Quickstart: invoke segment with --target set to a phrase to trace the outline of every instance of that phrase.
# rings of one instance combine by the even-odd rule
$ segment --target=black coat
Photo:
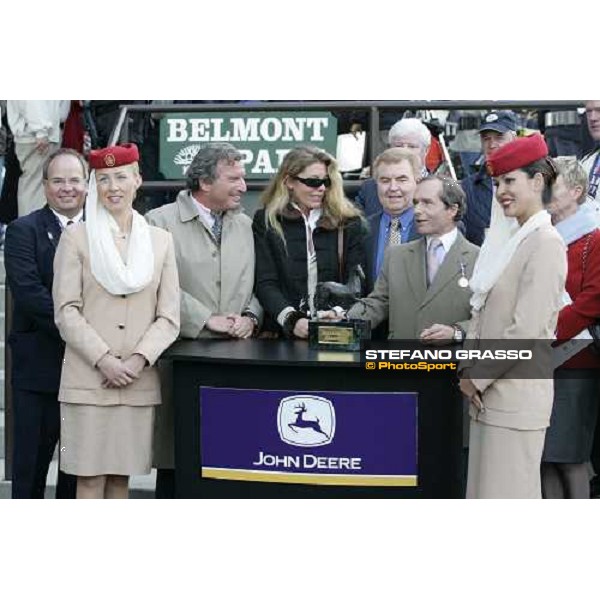
[[[13,299],[12,329],[9,337],[12,353],[12,383],[17,389],[57,393],[59,386],[64,350],[64,344],[55,325],[52,292],[54,255],[61,233],[60,223],[48,206],[12,222],[7,228],[5,243],[5,259],[6,277]]]
[[[485,231],[490,225],[493,196],[493,189],[492,178],[488,175],[484,164],[479,171],[462,180],[461,184],[466,196],[466,209],[462,220],[465,229],[464,234],[468,241],[481,247],[485,237]]]
[[[291,208],[285,210],[279,218],[286,241],[286,246],[275,230],[265,225],[265,213],[263,208],[255,213],[253,223],[256,259],[255,293],[266,313],[265,329],[278,330],[276,322],[277,315],[286,307],[291,306],[298,310],[307,308],[308,290],[307,282],[308,276],[306,242],[306,230],[303,218],[297,210]],[[333,281],[346,284],[349,275],[356,266],[360,264],[366,274],[366,254],[365,250],[366,228],[361,218],[355,217],[347,221],[344,228],[344,270],[340,281],[338,258],[338,229],[325,218],[320,219],[313,234],[313,241],[317,257],[318,282]]]
[[[354,201],[357,206],[364,212],[366,218],[370,218],[372,215],[382,211],[382,206],[378,194],[377,185],[375,179],[371,178],[365,180],[358,191]]]

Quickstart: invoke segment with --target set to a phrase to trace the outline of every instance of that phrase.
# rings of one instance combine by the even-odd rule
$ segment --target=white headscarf
[[[492,202],[492,212],[490,228],[482,246],[476,262],[470,284],[470,288],[474,292],[471,298],[471,304],[474,310],[480,310],[485,303],[488,293],[495,284],[512,258],[517,248],[524,239],[534,231],[551,223],[551,217],[544,208],[531,217],[520,227],[515,217],[506,217],[495,198],[495,193]]]
[[[149,227],[144,218],[136,211],[132,209],[133,215],[131,232],[127,252],[127,264],[123,261],[114,241],[112,232],[119,232],[119,227],[115,220],[98,199],[95,174],[95,170],[91,170],[89,188],[86,205],[86,228],[89,246],[91,270],[94,277],[110,294],[119,295],[135,293],[146,287],[152,279],[154,267],[154,256]]]

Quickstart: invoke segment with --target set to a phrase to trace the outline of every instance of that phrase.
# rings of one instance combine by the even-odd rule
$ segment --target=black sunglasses
[[[296,176],[293,176],[293,179],[299,181],[305,185],[312,188],[318,188],[323,185],[328,189],[331,185],[331,178],[327,177],[323,179],[317,178],[304,178]]]

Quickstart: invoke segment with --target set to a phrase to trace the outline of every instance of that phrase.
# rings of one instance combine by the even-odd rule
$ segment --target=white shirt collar
[[[197,208],[198,212],[200,218],[208,228],[211,231],[214,224],[214,217],[211,210],[204,205],[200,202],[193,198],[195,204]]]
[[[308,218],[305,214],[295,202],[292,202],[292,206],[298,210],[302,216],[305,222],[309,227],[311,231],[314,231],[317,222],[322,214],[322,208],[311,209],[309,213]]]
[[[428,251],[431,244],[434,239],[439,239],[441,242],[444,249],[444,253],[447,254],[450,249],[455,242],[458,235],[458,230],[455,226],[451,231],[441,236],[426,236],[427,246]]]
[[[59,221],[62,230],[66,228],[68,221],[72,221],[73,224],[77,224],[82,220],[83,216],[83,209],[81,209],[79,213],[75,216],[70,218],[63,215],[51,208],[52,211]]]

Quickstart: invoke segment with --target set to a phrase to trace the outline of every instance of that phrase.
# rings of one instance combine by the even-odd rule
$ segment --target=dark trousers
[[[48,393],[17,389],[13,389],[14,439],[12,488],[12,498],[44,498],[46,480],[49,468],[60,435],[60,412],[57,393]],[[56,498],[76,498],[76,477],[59,471],[56,492]]]

